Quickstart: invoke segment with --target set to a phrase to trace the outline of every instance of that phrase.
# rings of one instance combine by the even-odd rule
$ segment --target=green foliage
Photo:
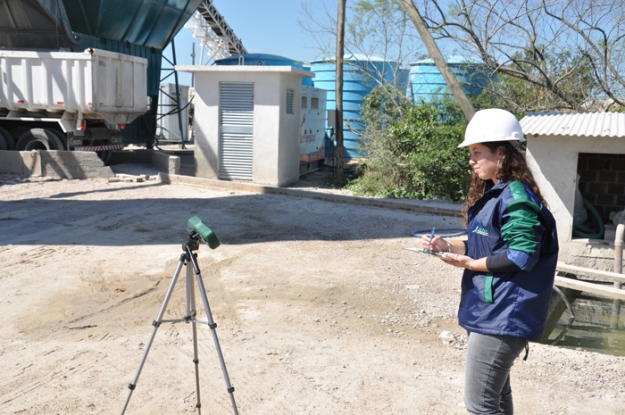
[[[419,199],[446,199],[458,201],[466,197],[470,178],[470,170],[468,162],[468,154],[465,150],[457,149],[457,145],[462,141],[467,123],[458,105],[447,101],[428,104],[415,105],[403,96],[401,92],[393,89],[376,88],[365,100],[362,113],[367,127],[361,141],[364,152],[368,157],[361,171],[361,176],[350,184],[349,188],[358,194]]]
[[[625,111],[625,106],[615,104],[609,107],[608,106],[607,112],[618,113],[624,113]]]

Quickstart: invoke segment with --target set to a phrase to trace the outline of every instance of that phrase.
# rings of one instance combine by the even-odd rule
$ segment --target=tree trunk
[[[338,15],[338,19],[336,57],[336,118],[335,122],[336,152],[335,165],[337,182],[341,187],[344,182],[344,150],[343,127],[343,69],[345,26],[345,16],[346,0],[339,0]]]
[[[476,111],[464,92],[456,77],[447,64],[445,60],[428,29],[426,24],[419,12],[415,6],[412,0],[401,0],[404,8],[410,17],[419,33],[421,38],[425,45],[429,53],[446,82],[446,83],[457,102],[460,106],[467,120],[470,121]]]

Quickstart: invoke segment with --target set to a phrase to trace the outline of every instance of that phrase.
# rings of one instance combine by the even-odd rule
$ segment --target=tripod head
[[[187,242],[192,249],[193,250],[197,250],[199,243],[202,242],[206,243],[211,249],[216,249],[220,244],[220,243],[217,237],[211,229],[203,223],[201,219],[195,216],[188,220],[189,234],[190,238]]]

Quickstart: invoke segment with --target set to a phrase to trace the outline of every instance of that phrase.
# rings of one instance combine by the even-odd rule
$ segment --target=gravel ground
[[[214,231],[223,244],[215,250],[200,246],[198,259],[239,413],[246,414],[463,414],[462,393],[466,337],[456,321],[461,271],[444,265],[440,260],[403,249],[417,244],[408,232],[416,229],[458,227],[461,220],[287,197],[146,182],[60,181],[30,181],[0,176],[0,343],[0,412],[6,414],[119,414],[146,347],[161,305],[178,264],[188,219],[196,214]],[[517,414],[624,414],[625,358],[533,343],[528,361],[518,360],[511,373]],[[191,324],[178,323],[159,326],[126,414],[165,414],[197,412]],[[199,380],[203,413],[228,414],[233,412],[210,329],[203,324],[198,326]],[[185,288],[181,277],[166,308],[164,319],[182,318],[185,312]],[[199,319],[206,317],[196,292]]]

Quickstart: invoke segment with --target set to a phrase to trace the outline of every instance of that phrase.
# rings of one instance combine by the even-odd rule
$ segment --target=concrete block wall
[[[154,151],[152,151],[151,158],[151,164],[155,167],[160,171],[164,173],[173,174],[180,174],[180,157],[176,156],[172,156],[166,153]]]
[[[558,259],[560,261],[572,265],[606,271],[615,272],[615,255],[614,244],[607,241],[603,242],[598,240],[580,239],[576,239],[560,244]]]
[[[0,151],[0,173],[17,174],[24,177],[45,177],[59,179],[78,179],[111,178],[115,176],[111,168],[105,165],[95,152],[45,151],[44,150],[19,152],[15,151]],[[113,163],[133,163],[154,165],[161,172],[171,174],[180,174],[180,157],[161,152],[149,150],[140,150],[138,151],[115,152]]]
[[[581,194],[595,207],[606,224],[609,220],[609,213],[615,211],[621,211],[625,209],[625,154],[604,154],[580,153],[578,159],[578,174],[580,174],[580,181],[579,186]]]
[[[41,176],[49,178],[68,179],[83,179],[106,178],[111,178],[115,176],[112,170],[104,164],[95,152],[65,151],[39,151],[41,160]]]
[[[41,166],[39,152],[27,152],[5,151],[0,151],[0,173],[19,174],[20,176],[27,177],[33,176],[37,177],[41,176]]]
[[[114,173],[109,167],[105,166],[96,153],[92,152],[43,151],[42,149],[37,151],[26,151],[22,152],[14,151],[0,151],[0,173],[4,173],[17,174],[24,177],[44,177],[60,179],[76,179],[107,178],[114,177]]]

